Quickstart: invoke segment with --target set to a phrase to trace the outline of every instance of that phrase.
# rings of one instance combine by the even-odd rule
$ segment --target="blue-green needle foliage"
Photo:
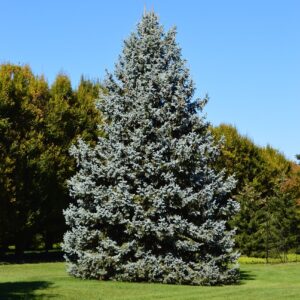
[[[203,116],[198,117],[207,99],[193,101],[194,86],[175,39],[176,32],[173,28],[165,34],[155,14],[151,12],[144,15],[135,32],[125,41],[124,48],[116,67],[115,76],[109,75],[106,82],[108,95],[103,95],[99,106],[106,120],[102,128],[104,134],[93,148],[81,140],[70,151],[77,161],[79,172],[69,181],[70,193],[77,200],[65,212],[66,221],[70,229],[65,235],[63,246],[71,274],[78,277],[130,281],[141,281],[201,285],[214,285],[238,281],[237,254],[233,252],[234,231],[228,230],[227,222],[238,209],[237,203],[227,198],[236,183],[233,178],[224,178],[224,172],[218,173],[211,167],[219,153],[219,145],[216,146]]]

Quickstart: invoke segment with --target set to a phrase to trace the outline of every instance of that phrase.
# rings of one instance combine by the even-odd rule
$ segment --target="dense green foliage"
[[[139,300],[143,299],[152,300],[156,299],[173,300],[192,300],[207,299],[222,300],[226,299],[245,300],[254,300],[261,299],[268,300],[299,299],[300,291],[300,263],[271,265],[259,264],[257,265],[253,264],[249,265],[241,264],[242,279],[240,285],[215,287],[207,287],[136,283],[90,280],[81,280],[68,276],[65,272],[65,267],[63,263],[42,263],[36,264],[0,265],[0,299],[61,299],[70,300],[85,299],[94,300],[98,299],[105,300]]]
[[[269,146],[265,147],[260,147],[254,144],[250,139],[239,134],[236,128],[230,125],[223,124],[217,127],[211,129],[218,140],[224,135],[225,139],[218,164],[219,168],[226,168],[230,174],[234,174],[238,180],[238,184],[232,195],[241,204],[241,209],[231,226],[237,227],[237,246],[242,253],[249,256],[268,257],[281,256],[290,250],[298,247],[300,234],[299,227],[299,207],[297,204],[297,198],[299,198],[299,174],[295,170],[296,166],[285,158],[281,153]]]
[[[282,261],[286,261],[286,255],[288,251],[297,247],[299,235],[299,217],[297,204],[292,194],[288,191],[282,191],[282,187],[279,185],[273,189],[273,195],[266,197],[262,197],[262,194],[250,184],[247,184],[241,192],[235,197],[241,203],[241,209],[233,223],[237,228],[237,236],[236,241],[238,246],[242,253],[249,256],[264,257],[279,257]]]
[[[290,171],[291,164],[281,153],[269,146],[265,147],[260,147],[256,145],[248,138],[240,134],[235,127],[226,124],[222,124],[211,129],[217,140],[221,139],[221,136],[225,138],[218,164],[219,164],[219,168],[225,168],[229,174],[235,174],[238,183],[234,192],[235,193],[240,192],[245,186],[245,185],[250,183],[255,186],[256,190],[263,194],[262,196],[268,196],[272,192],[274,184],[277,180],[286,177]]]
[[[1,206],[0,247],[6,247],[10,243],[15,244],[17,251],[21,250],[25,245],[25,243],[32,243],[32,237],[31,233],[38,217],[38,203],[37,184],[36,180],[38,172],[38,158],[41,154],[43,150],[43,119],[45,112],[45,105],[49,98],[49,92],[45,80],[41,77],[35,77],[28,66],[22,67],[10,65],[2,65],[0,71],[0,162],[0,174]]]
[[[68,154],[69,147],[78,136],[83,136],[89,141],[96,140],[97,125],[100,121],[99,111],[95,109],[94,100],[98,95],[100,86],[89,81],[82,79],[77,90],[73,91],[69,78],[64,75],[58,75],[50,89],[43,77],[34,76],[29,67],[5,64],[0,67],[0,195],[0,250],[5,251],[9,245],[15,245],[16,251],[20,253],[25,249],[35,247],[42,242],[48,248],[55,242],[61,242],[64,226],[62,211],[70,201],[65,183],[68,178],[73,174],[75,166],[74,161]]]
[[[99,112],[95,107],[94,101],[99,95],[99,85],[95,84],[82,78],[76,91],[72,90],[70,79],[65,75],[58,75],[51,87],[50,92],[50,98],[46,106],[46,112],[44,120],[45,129],[44,134],[44,150],[39,160],[40,174],[39,188],[40,188],[39,229],[43,235],[46,244],[46,248],[50,247],[54,243],[60,243],[62,239],[62,234],[65,229],[65,223],[62,214],[63,209],[70,203],[66,182],[75,171],[75,166],[73,158],[69,154],[69,149],[78,137],[84,137],[89,143],[94,143],[97,138],[97,124],[101,121]]]

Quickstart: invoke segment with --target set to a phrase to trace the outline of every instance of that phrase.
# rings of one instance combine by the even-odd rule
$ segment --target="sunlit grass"
[[[241,256],[239,259],[239,263],[242,264],[265,264],[266,262],[266,258],[249,257],[245,256]],[[300,255],[298,254],[291,253],[286,255],[286,262],[290,262],[288,263],[295,262],[300,262]],[[283,255],[280,259],[280,257],[274,258],[268,258],[268,263],[282,263],[283,257]]]

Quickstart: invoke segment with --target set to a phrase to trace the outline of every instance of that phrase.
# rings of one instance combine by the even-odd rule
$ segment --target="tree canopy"
[[[2,64],[0,68],[0,207],[0,251],[5,251],[9,245],[15,245],[17,253],[22,253],[24,249],[37,247],[42,241],[48,249],[56,242],[60,242],[65,229],[62,211],[70,201],[65,181],[74,173],[75,168],[74,159],[69,156],[69,148],[78,136],[84,136],[86,140],[91,142],[95,141],[97,134],[97,124],[101,123],[100,113],[95,107],[94,99],[99,95],[100,84],[82,79],[77,90],[73,90],[69,78],[65,75],[59,74],[50,89],[43,76],[34,76],[29,66],[20,66],[9,64]]]

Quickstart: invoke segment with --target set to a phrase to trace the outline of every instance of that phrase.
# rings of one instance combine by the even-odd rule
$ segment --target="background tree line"
[[[0,68],[0,251],[5,252],[11,245],[15,246],[16,253],[21,253],[26,249],[34,249],[42,247],[48,250],[56,243],[60,243],[66,229],[62,211],[70,202],[66,181],[74,174],[76,167],[73,159],[67,151],[79,136],[89,143],[95,143],[99,133],[97,125],[101,122],[101,115],[95,106],[95,99],[99,99],[99,92],[103,90],[99,82],[82,78],[77,88],[73,89],[68,75],[59,74],[50,87],[43,76],[35,76],[29,66],[2,64]],[[237,246],[243,254],[251,256],[271,256],[278,255],[297,248],[300,243],[299,224],[300,169],[298,165],[286,159],[281,153],[269,146],[259,147],[246,137],[242,136],[233,126],[224,124],[210,128],[218,141],[224,135],[225,139],[217,165],[219,169],[226,168],[229,175],[234,173],[239,183],[231,195],[240,202],[241,210],[231,225],[237,228]]]
[[[241,208],[231,225],[237,228],[236,245],[243,255],[261,257],[278,257],[286,261],[286,253],[292,249],[299,251],[300,239],[300,208],[299,204],[300,192],[300,166],[293,162],[286,159],[284,155],[270,146],[262,147],[256,145],[248,138],[239,134],[236,128],[230,125],[223,124],[211,129],[217,139],[225,136],[225,140],[219,159],[218,168],[225,168],[229,174],[234,174],[238,182],[236,188],[232,193],[232,197],[236,199],[240,204]]]
[[[26,249],[35,248],[41,245],[47,249],[51,248],[53,243],[61,242],[65,226],[62,211],[70,201],[66,186],[66,179],[70,177],[75,168],[74,161],[68,153],[71,144],[81,135],[85,140],[92,142],[96,139],[100,115],[94,104],[101,88],[99,83],[82,78],[76,90],[72,89],[71,82],[67,75],[61,74],[57,76],[50,88],[43,76],[35,76],[29,66],[21,66],[5,64],[0,66],[0,215],[0,248],[2,252],[7,250],[9,245],[15,245],[16,253],[21,253]]]

